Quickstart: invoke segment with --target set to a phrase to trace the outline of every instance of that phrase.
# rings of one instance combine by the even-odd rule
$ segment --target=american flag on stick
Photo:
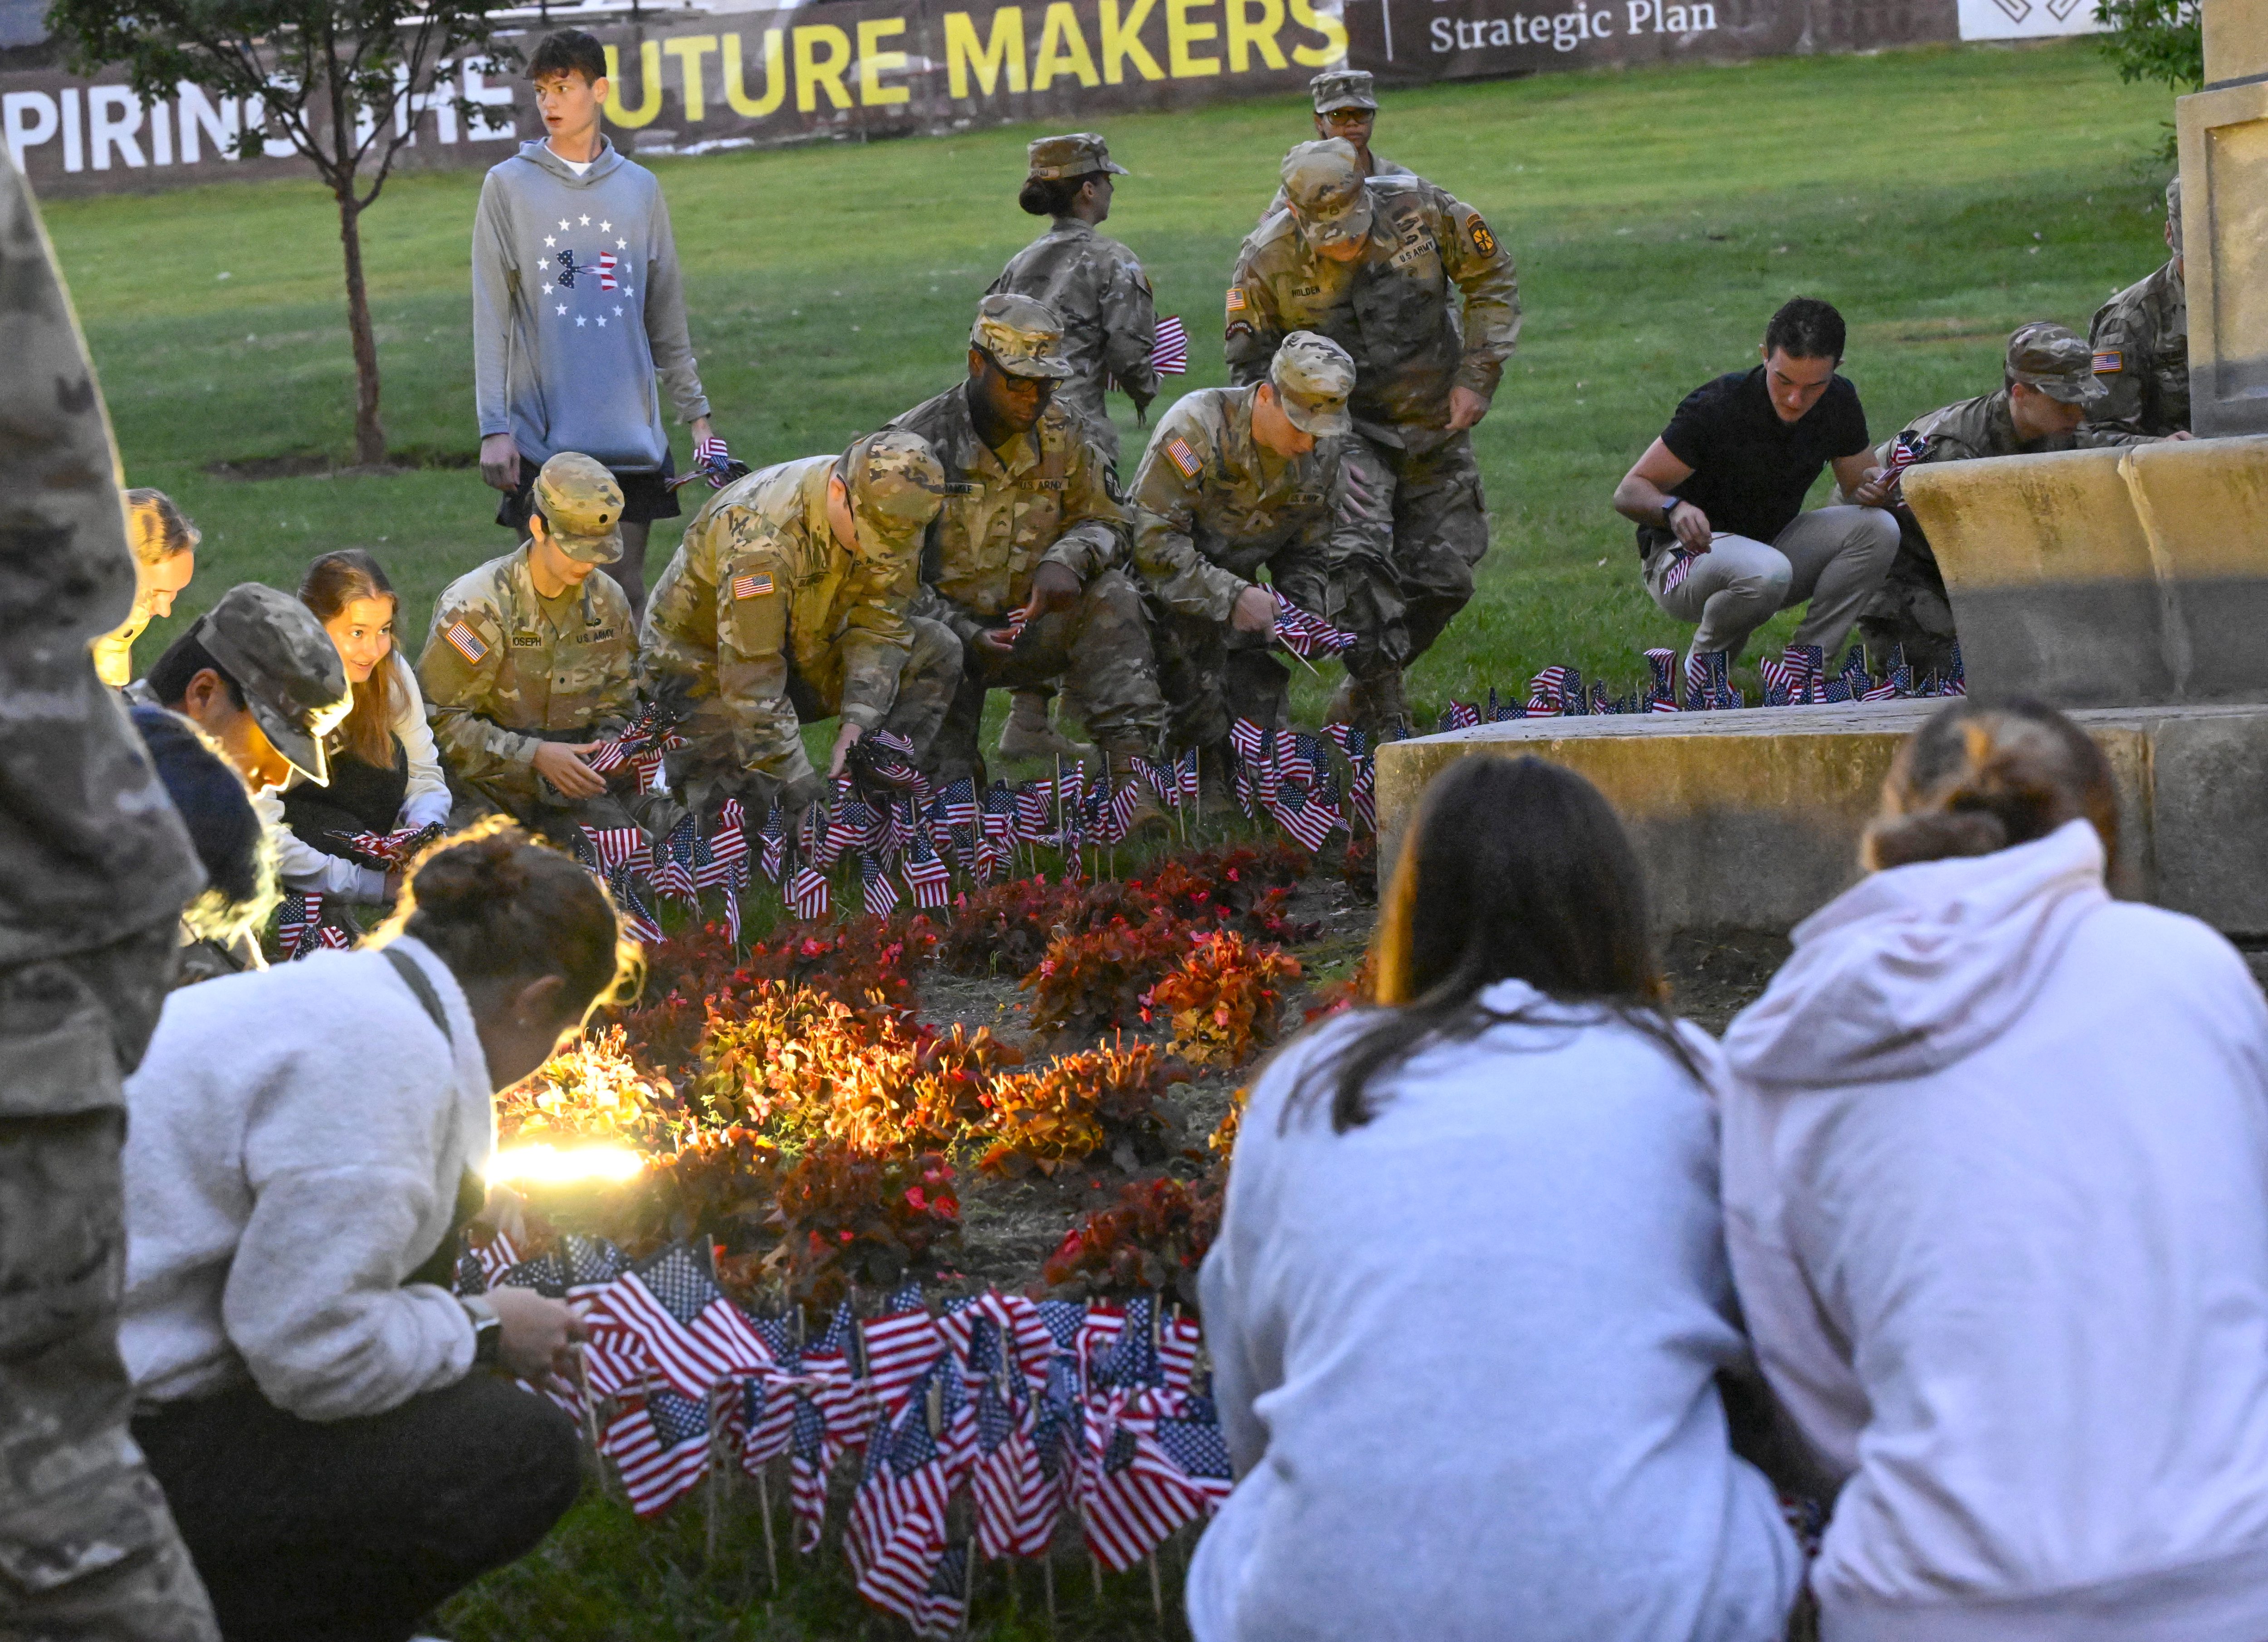
[[[1186,373],[1188,366],[1188,339],[1183,321],[1177,316],[1167,316],[1157,321],[1152,359],[1152,367],[1160,375]]]
[[[600,1446],[615,1464],[633,1510],[643,1518],[656,1515],[697,1486],[707,1470],[710,1460],[709,1416],[706,1397],[685,1397],[666,1390],[658,1390],[624,1410],[606,1429]]]
[[[1894,440],[1881,480],[1888,488],[1902,491],[1902,475],[1906,469],[1922,461],[1927,454],[1928,442],[1926,437],[1903,431]]]

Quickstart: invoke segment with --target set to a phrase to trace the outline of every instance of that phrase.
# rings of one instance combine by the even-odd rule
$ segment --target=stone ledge
[[[1465,756],[1533,755],[1578,770],[1599,786],[1624,819],[1649,868],[1658,923],[1666,933],[1727,930],[1784,932],[1856,879],[1859,841],[1899,743],[1942,704],[1922,701],[1713,713],[1521,720],[1388,744],[1379,750],[1377,793],[1381,871],[1390,871],[1419,792],[1448,763]],[[2122,792],[2121,893],[2191,913],[2236,936],[2268,935],[2268,706],[2234,704],[2169,708],[2106,708],[2073,713],[2110,756]]]

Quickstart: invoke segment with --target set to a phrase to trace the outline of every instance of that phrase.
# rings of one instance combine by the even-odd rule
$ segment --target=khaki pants
[[[1737,661],[1752,633],[1778,611],[1808,601],[1808,609],[1792,642],[1818,646],[1832,663],[1836,652],[1885,578],[1899,546],[1899,526],[1889,512],[1874,508],[1838,504],[1800,514],[1768,544],[1736,534],[1719,533],[1675,590],[1665,591],[1664,582],[1680,556],[1668,543],[1655,548],[1645,563],[1645,584],[1658,607],[1675,619],[1697,624],[1688,655],[1723,652]]]

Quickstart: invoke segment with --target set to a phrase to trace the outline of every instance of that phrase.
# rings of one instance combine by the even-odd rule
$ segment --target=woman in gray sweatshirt
[[[1802,1563],[1765,1477],[1733,1454],[1715,1375],[1746,1365],[1718,1210],[1712,1044],[1656,1011],[1664,989],[1647,938],[1643,877],[1611,809],[1582,777],[1533,759],[1474,758],[1435,783],[1398,866],[1376,948],[1382,1007],[1334,1020],[1288,1049],[1259,1080],[1240,1130],[1223,1229],[1202,1271],[1203,1312],[1222,1423],[1240,1481],[1192,1559],[1187,1607],[1197,1642],[1766,1642],[1783,1634]]]

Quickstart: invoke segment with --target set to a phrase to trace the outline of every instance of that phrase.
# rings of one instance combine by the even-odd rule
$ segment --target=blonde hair
[[[193,551],[201,541],[201,533],[180,512],[176,504],[164,492],[150,488],[134,488],[123,491],[128,514],[129,541],[135,558],[140,565],[153,567],[181,552]]]
[[[1936,715],[1900,748],[1884,784],[1881,810],[1865,832],[1861,863],[1870,871],[1948,858],[1980,856],[2041,838],[2074,819],[2088,820],[2101,837],[2106,858],[2116,859],[2119,835],[2117,788],[2109,762],[2092,739],[2066,716],[2043,703],[2021,700],[1992,705],[1964,702]]]

